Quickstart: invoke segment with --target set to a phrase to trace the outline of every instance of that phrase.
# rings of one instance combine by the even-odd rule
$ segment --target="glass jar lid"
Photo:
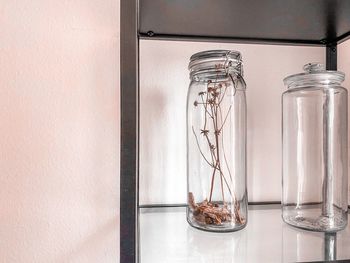
[[[339,85],[343,82],[345,78],[345,74],[339,71],[325,70],[324,65],[319,63],[309,63],[303,66],[304,73],[294,74],[287,77],[283,80],[285,85],[289,87],[297,87],[309,85],[318,85],[316,84],[325,85]]]
[[[204,74],[208,75],[215,74],[221,76],[227,75],[229,73],[235,73],[243,76],[242,57],[240,52],[231,50],[209,50],[196,53],[191,56],[188,68],[189,68],[190,72],[190,77],[203,75]]]

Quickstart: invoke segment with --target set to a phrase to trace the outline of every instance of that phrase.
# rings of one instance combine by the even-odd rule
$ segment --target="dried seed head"
[[[220,135],[221,130],[220,132],[220,130],[215,130],[214,133],[216,135]]]
[[[201,129],[200,132],[201,134],[206,135],[209,133],[209,130],[205,129]]]
[[[214,98],[218,97],[219,96],[219,92],[214,91],[211,93]]]
[[[213,99],[209,99],[208,102],[208,104],[213,105],[215,104],[215,100]]]

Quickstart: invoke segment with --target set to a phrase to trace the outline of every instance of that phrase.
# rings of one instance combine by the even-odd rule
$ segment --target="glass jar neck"
[[[209,80],[213,82],[225,81],[226,80],[235,79],[239,76],[243,76],[243,67],[240,53],[235,51],[223,50],[211,50],[197,53],[192,56],[189,64],[190,76],[191,81],[207,81]]]

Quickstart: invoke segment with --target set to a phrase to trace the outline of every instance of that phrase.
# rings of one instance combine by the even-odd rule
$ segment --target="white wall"
[[[140,192],[140,204],[181,203],[186,202],[186,179],[185,120],[186,94],[189,82],[187,66],[190,55],[196,52],[208,49],[230,49],[242,51],[243,55],[245,77],[248,87],[247,91],[248,105],[248,189],[250,201],[263,201],[280,200],[281,161],[280,114],[280,96],[284,90],[282,79],[287,75],[300,72],[303,64],[316,61],[325,62],[325,48],[260,45],[248,45],[213,43],[154,41],[141,41],[140,54],[141,91]],[[345,72],[346,76],[343,87],[350,88],[350,40],[338,45],[338,70]]]
[[[93,0],[60,1],[44,0],[0,0],[0,168],[0,262],[12,263],[51,262],[118,262],[119,252],[119,110],[119,0]]]
[[[186,151],[185,140],[186,98],[189,81],[187,69],[189,58],[195,52],[211,49],[230,49],[242,51],[244,66],[244,76],[247,82],[248,128],[248,195],[250,201],[279,201],[281,194],[281,95],[285,88],[282,81],[287,75],[302,72],[303,65],[309,62],[325,62],[325,49],[321,47],[307,47],[264,45],[250,45],[213,43],[155,41],[146,40],[141,42],[140,51],[141,114],[140,133],[140,204],[181,203],[186,203]]]

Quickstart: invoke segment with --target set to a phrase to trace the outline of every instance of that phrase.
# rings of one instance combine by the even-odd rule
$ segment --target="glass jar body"
[[[188,197],[187,220],[191,226],[207,231],[224,232],[236,231],[243,228],[247,222],[247,200],[246,177],[246,108],[245,83],[241,75],[230,72],[227,76],[193,79],[188,90],[187,107],[187,161]]]
[[[291,88],[282,95],[283,123],[283,183],[282,210],[283,220],[289,224],[301,228],[315,231],[332,232],[344,229],[347,224],[347,124],[347,90],[338,85],[316,83],[313,85]]]

